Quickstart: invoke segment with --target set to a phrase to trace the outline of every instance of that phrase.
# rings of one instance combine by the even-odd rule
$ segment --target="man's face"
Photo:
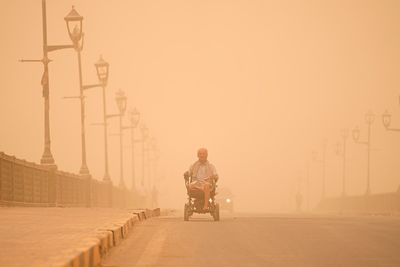
[[[207,158],[208,154],[206,150],[199,150],[198,153],[198,157],[199,161],[203,163],[207,161]]]

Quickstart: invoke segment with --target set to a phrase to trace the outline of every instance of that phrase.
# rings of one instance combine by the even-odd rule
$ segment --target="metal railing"
[[[143,204],[143,200],[130,191],[113,186],[111,183],[97,180],[92,178],[88,178],[74,174],[57,170],[50,170],[41,165],[25,161],[1,152],[0,153],[0,205],[39,206],[92,207],[139,207]]]

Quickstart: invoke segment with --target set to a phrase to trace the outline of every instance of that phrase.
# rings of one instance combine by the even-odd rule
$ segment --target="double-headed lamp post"
[[[127,98],[122,90],[119,90],[116,95],[115,99],[118,107],[119,113],[119,122],[120,134],[119,132],[120,140],[120,177],[119,186],[124,189],[126,188],[123,175],[123,128],[122,119],[125,113],[127,105]]]
[[[19,61],[24,62],[34,62],[43,64],[44,70],[41,81],[42,89],[42,93],[44,100],[44,150],[43,154],[41,158],[41,164],[50,168],[57,168],[51,151],[50,130],[50,106],[49,93],[50,89],[49,82],[49,68],[48,66],[51,61],[48,57],[48,53],[57,50],[73,48],[73,45],[48,45],[47,40],[47,21],[46,4],[46,0],[42,0],[42,20],[43,42],[43,59],[37,59],[30,60],[23,59]]]
[[[373,111],[368,111],[365,115],[365,121],[368,126],[367,139],[367,141],[359,141],[360,135],[360,129],[357,127],[353,129],[352,133],[353,139],[357,144],[366,145],[367,147],[367,182],[366,195],[369,195],[371,191],[370,186],[370,158],[371,130],[371,126],[374,121],[375,115],[371,112]]]
[[[346,196],[346,145],[348,136],[348,132],[345,128],[342,132],[342,143],[338,143],[336,149],[336,155],[341,156],[342,158],[342,195],[343,197]]]

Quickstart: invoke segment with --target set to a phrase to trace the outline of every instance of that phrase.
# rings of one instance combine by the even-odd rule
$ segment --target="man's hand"
[[[219,178],[219,176],[217,175],[212,176],[214,177],[215,182],[217,182]]]
[[[183,176],[184,176],[184,179],[187,180],[189,179],[190,175],[188,171],[186,171]]]
[[[211,176],[206,178],[205,180],[210,182],[214,180],[216,183],[218,179],[218,176],[214,175]]]

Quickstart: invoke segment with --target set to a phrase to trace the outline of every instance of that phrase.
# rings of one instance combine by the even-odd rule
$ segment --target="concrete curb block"
[[[137,218],[140,220],[138,221],[142,221],[146,219],[145,212],[143,211],[134,210],[130,212],[134,213],[133,214],[137,215]]]
[[[47,267],[99,267],[102,259],[110,250],[112,248],[120,244],[127,236],[137,222],[143,221],[152,217],[159,216],[159,209],[153,210],[141,210],[129,211],[133,215],[126,220],[119,222],[112,223],[96,230],[95,237],[82,240],[82,243],[79,243],[77,248],[62,251],[58,256],[50,259],[50,263],[42,263],[34,266]]]
[[[111,231],[103,230],[98,230],[97,232],[97,236],[100,242],[100,255],[104,255],[107,254],[110,249],[114,246],[113,239],[113,235]]]

